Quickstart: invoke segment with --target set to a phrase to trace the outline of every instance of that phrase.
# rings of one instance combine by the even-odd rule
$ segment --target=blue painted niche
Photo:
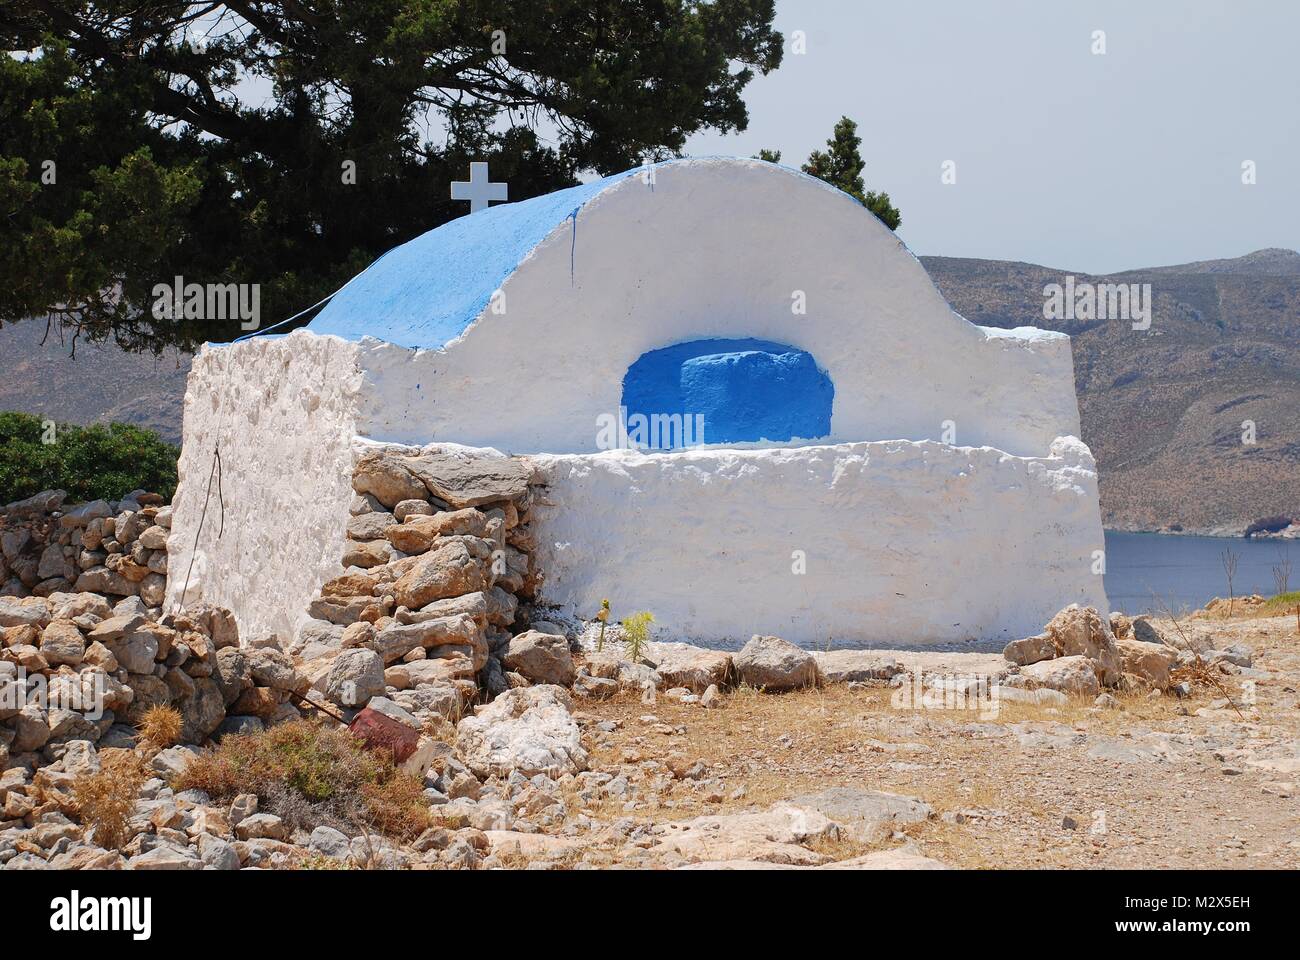
[[[830,434],[834,386],[809,353],[784,344],[756,339],[701,339],[646,352],[629,367],[623,381],[622,398],[631,435],[636,415],[703,415],[703,436],[693,436],[694,443],[724,443],[822,438]],[[682,445],[676,437],[663,442],[653,434],[648,446],[664,449]]]

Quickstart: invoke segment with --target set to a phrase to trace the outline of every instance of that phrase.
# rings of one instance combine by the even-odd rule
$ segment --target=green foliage
[[[1263,616],[1276,616],[1290,613],[1300,606],[1300,591],[1289,591],[1289,592],[1276,595],[1268,600],[1259,610],[1258,615]]]
[[[842,117],[835,127],[832,138],[827,141],[828,151],[814,151],[802,168],[803,172],[823,180],[856,198],[892,230],[896,230],[901,224],[901,214],[891,203],[888,193],[866,191],[862,174],[865,164],[860,153],[861,137],[857,135],[857,124],[847,117]]]
[[[763,147],[754,158],[765,161],[770,163],[779,164],[782,156],[781,151],[774,151]]]
[[[782,62],[782,36],[772,28],[775,0],[393,0],[190,4],[9,0],[0,7],[0,33],[10,54],[0,60],[0,323],[50,315],[90,341],[113,336],[130,348],[159,350],[239,335],[237,321],[153,318],[154,287],[181,275],[187,283],[259,283],[262,318],[276,322],[321,299],[384,251],[467,211],[449,198],[449,181],[466,178],[469,160],[487,160],[494,180],[508,182],[512,202],[573,184],[588,170],[603,175],[681,151],[688,137],[701,130],[743,131],[749,118],[740,94],[756,73],[768,73]]]
[[[391,754],[368,750],[345,728],[306,720],[292,720],[259,733],[224,736],[218,745],[194,758],[176,785],[178,790],[201,789],[223,803],[244,792],[258,796],[260,810],[276,814],[293,827],[309,829],[322,822],[351,828],[374,828],[387,835],[410,839],[428,827],[431,820],[420,782],[396,768]]]
[[[95,499],[115,500],[136,489],[144,489],[170,500],[177,485],[177,448],[162,441],[155,433],[135,426],[117,423],[84,427],[71,424],[55,424],[47,431],[41,418],[26,413],[0,412],[0,504],[22,499],[48,489],[67,490],[69,503]]]
[[[623,632],[623,640],[628,659],[633,662],[639,662],[644,653],[645,647],[649,639],[649,626],[655,621],[653,616],[648,610],[633,614],[621,621]]]

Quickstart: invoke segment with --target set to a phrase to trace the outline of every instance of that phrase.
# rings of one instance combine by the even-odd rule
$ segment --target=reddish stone
[[[411,727],[366,706],[357,714],[349,726],[352,734],[362,741],[368,749],[374,750],[381,749],[391,751],[396,762],[402,762],[414,753],[418,745],[420,732]]]

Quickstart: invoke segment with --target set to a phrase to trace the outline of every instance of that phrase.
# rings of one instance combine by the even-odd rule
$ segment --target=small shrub
[[[259,808],[278,815],[292,828],[311,828],[322,823],[353,831],[368,827],[401,839],[412,839],[431,824],[420,781],[401,772],[386,754],[366,750],[346,729],[313,721],[299,720],[281,724],[259,733],[224,737],[216,748],[203,752],[189,765],[175,789],[202,789],[217,800],[228,800],[240,793],[253,793],[259,797]]]
[[[145,711],[138,726],[138,730],[142,739],[148,744],[160,750],[171,746],[178,742],[183,726],[183,718],[179,711],[169,705],[155,704]]]
[[[629,616],[620,622],[623,629],[623,640],[628,658],[633,662],[639,662],[645,650],[645,646],[649,639],[649,626],[655,619],[649,611],[642,611]]]
[[[600,610],[595,619],[600,622],[600,628],[597,643],[597,652],[603,651],[603,646],[606,626],[610,613],[610,601],[602,598]]]
[[[97,773],[77,779],[72,788],[73,803],[77,813],[84,823],[93,827],[93,841],[106,849],[119,849],[131,839],[129,822],[134,810],[138,792],[147,778],[142,758],[131,751],[105,751],[101,756],[101,770]]]
[[[62,423],[54,424],[52,444],[44,442],[48,437],[43,418],[19,412],[0,412],[0,504],[23,499],[47,489],[66,489],[69,503],[98,499],[115,500],[136,489],[153,491],[170,500],[176,489],[178,448],[161,440],[155,432],[123,423],[86,426]]]

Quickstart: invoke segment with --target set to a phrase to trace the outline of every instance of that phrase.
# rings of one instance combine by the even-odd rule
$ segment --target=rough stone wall
[[[435,715],[453,719],[482,693],[493,696],[511,686],[501,660],[540,585],[530,524],[533,471],[528,462],[492,451],[444,445],[421,448],[360,444],[352,481],[354,495],[347,510],[347,537],[340,552],[342,573],[324,583],[307,606],[308,617],[290,647],[317,692],[345,710],[363,706],[374,696],[385,695],[419,720]]]
[[[202,744],[215,735],[261,729],[263,725],[299,716],[292,695],[305,693],[309,685],[285,653],[275,648],[240,648],[237,626],[229,611],[201,605],[179,614],[159,614],[136,595],[121,598],[91,591],[55,592],[45,596],[0,596],[0,769],[32,771],[65,760],[69,751],[85,753],[85,744],[129,748],[136,746],[139,725],[150,707],[168,706],[180,716],[179,740],[185,744]],[[4,797],[0,829],[32,816],[39,790],[21,789]],[[27,783],[25,773],[9,786]]]
[[[900,441],[766,450],[700,450],[649,456],[627,451],[531,458],[546,489],[532,511],[537,560],[547,575],[541,598],[590,619],[606,597],[620,610],[650,610],[659,624],[679,638],[723,645],[743,643],[752,634],[774,634],[808,646],[906,645],[973,640],[1013,640],[1032,633],[1069,602],[1108,610],[1093,552],[1103,549],[1095,464],[1085,444],[1062,437],[1047,457],[1018,458],[993,449]]]
[[[137,489],[119,501],[96,500],[75,506],[65,506],[65,491],[47,491],[0,509],[0,596],[48,596],[60,592],[94,592],[118,598],[138,595],[145,606],[156,610],[163,602],[168,570],[168,547],[172,512],[159,495]]]

